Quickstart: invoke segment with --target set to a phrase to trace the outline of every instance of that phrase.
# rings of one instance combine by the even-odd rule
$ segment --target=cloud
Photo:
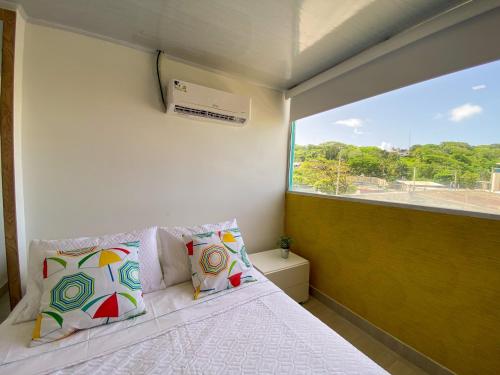
[[[484,110],[481,106],[468,103],[467,103],[460,106],[454,108],[450,110],[449,115],[449,120],[453,121],[454,122],[459,122],[463,120],[471,117],[475,115],[479,114]]]
[[[351,118],[349,119],[339,120],[334,123],[336,124],[346,126],[352,128],[359,128],[363,126],[363,120],[362,120],[358,118]]]
[[[390,142],[385,142],[383,141],[379,147],[381,149],[385,151],[390,151],[395,148],[394,147],[393,144],[389,143]]]
[[[364,132],[358,128],[354,128],[354,134],[360,135],[364,134]]]
[[[472,86],[472,90],[476,91],[479,90],[486,89],[487,86],[484,84],[480,84],[478,85]]]

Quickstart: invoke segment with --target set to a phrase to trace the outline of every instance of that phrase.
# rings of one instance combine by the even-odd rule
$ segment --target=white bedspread
[[[28,347],[34,322],[12,325],[9,319],[0,326],[0,374],[31,374],[40,373],[73,374],[245,374],[263,373],[268,374],[385,374],[386,372],[337,334],[288,297],[262,275],[259,281],[196,301],[192,301],[192,286],[188,282],[145,296],[148,313],[138,318],[82,331],[66,339],[32,348]]]

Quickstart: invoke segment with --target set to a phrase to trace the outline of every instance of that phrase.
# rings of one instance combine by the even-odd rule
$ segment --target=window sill
[[[287,193],[295,195],[317,197],[328,199],[360,203],[372,205],[410,209],[421,211],[445,214],[450,215],[473,217],[500,221],[500,214],[494,214],[475,211],[467,211],[456,209],[452,209],[439,207],[425,206],[403,203],[372,200],[364,198],[360,198],[345,196],[337,196],[325,194],[301,192],[288,189]]]

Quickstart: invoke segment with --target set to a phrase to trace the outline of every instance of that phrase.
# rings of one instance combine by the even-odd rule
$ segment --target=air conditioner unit
[[[244,126],[250,119],[251,98],[237,95],[180,80],[174,79],[169,82],[167,92],[167,113],[175,115],[218,122],[218,123],[229,124],[236,126]]]

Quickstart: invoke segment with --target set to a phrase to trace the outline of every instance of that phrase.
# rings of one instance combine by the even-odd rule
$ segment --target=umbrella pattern
[[[67,261],[62,258],[67,257],[77,257],[89,253],[93,251],[98,247],[93,246],[92,247],[88,247],[70,250],[57,250],[56,253],[59,257],[46,257],[43,262],[43,267],[42,274],[44,279],[45,279],[53,274],[61,271],[65,269],[67,265]]]
[[[74,310],[79,308],[85,304],[87,300],[93,296],[95,292],[95,279],[92,277],[82,272],[79,272],[74,274],[63,276],[54,287],[50,290],[50,307],[51,307],[62,313]]]
[[[123,265],[119,267],[119,283],[127,287],[132,291],[141,289],[140,274],[140,268],[138,262],[132,261],[127,260]]]
[[[218,235],[222,243],[227,250],[234,254],[238,253],[239,252],[233,249],[233,245],[229,246],[228,243],[235,244],[237,244],[237,240],[236,238],[231,232],[227,231],[220,231],[219,230]]]
[[[229,256],[223,247],[215,244],[204,248],[201,252],[199,263],[201,269],[205,274],[213,276],[217,276],[218,274],[226,269],[229,260]]]
[[[185,244],[189,256],[192,256],[194,252],[194,247],[196,246],[200,246],[208,244],[206,243],[196,243],[195,245],[194,241],[191,241]],[[196,235],[201,238],[202,238],[209,234],[211,235],[214,233],[212,232],[209,233],[200,235]]]
[[[45,279],[50,276],[65,269],[68,262],[60,257],[45,257],[43,263],[43,267],[42,274],[44,279]]]
[[[110,265],[114,263],[120,262],[131,252],[125,248],[117,247],[112,247],[110,248],[105,248],[91,253],[82,258],[78,263],[78,268],[98,268],[107,267],[112,281],[114,281],[113,273]]]
[[[92,300],[83,307],[82,310],[91,316],[91,319],[106,318],[106,324],[108,323],[110,318],[117,318],[133,310],[137,307],[137,301],[133,296],[125,292],[113,292],[115,293],[100,296]]]
[[[207,293],[211,292],[215,290],[215,288],[211,288],[201,289],[201,285],[203,281],[203,278],[199,276],[197,272],[192,273],[192,279],[197,279],[197,287],[195,287],[194,298],[195,299],[197,299],[201,292],[202,293]]]
[[[231,285],[231,286],[236,287],[240,285],[241,283],[241,278],[242,272],[234,273],[232,276],[231,273],[232,271],[237,262],[235,259],[231,264],[228,274],[228,279]]]
[[[43,328],[44,330],[43,335],[49,334],[61,328],[64,320],[61,315],[55,312],[49,311],[42,311],[37,317],[34,328],[33,333],[33,339],[39,339],[42,335],[42,320],[44,321]]]
[[[241,265],[235,260],[234,260],[231,265],[229,269],[228,276],[228,280],[230,284],[230,287],[228,284],[228,290],[232,285],[232,287],[236,287],[240,285],[241,285],[242,280],[244,282],[254,281],[254,277],[251,275],[241,276],[243,275],[243,271]],[[231,273],[233,270],[236,265],[238,267],[237,271],[240,271],[232,274]]]
[[[68,250],[58,250],[57,253],[59,255],[73,257],[78,257],[85,254],[89,253],[97,249],[97,246],[90,246],[92,247],[87,247],[83,248]]]
[[[250,268],[252,265],[248,257],[246,250],[246,246],[244,245],[243,245],[240,250],[240,255],[242,260],[246,267]]]

